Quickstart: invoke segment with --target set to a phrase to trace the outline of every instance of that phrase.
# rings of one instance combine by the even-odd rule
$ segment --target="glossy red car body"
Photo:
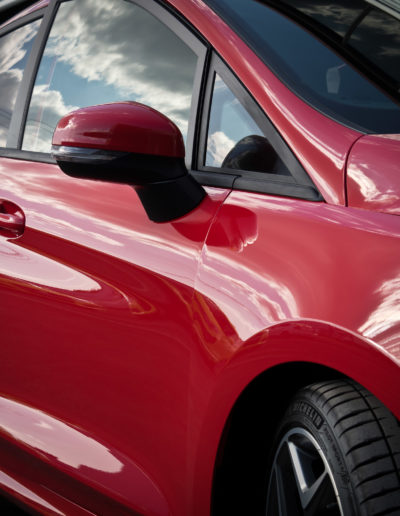
[[[84,108],[67,115],[59,122],[54,133],[52,143],[61,146],[68,140],[69,146],[75,146],[138,153],[185,158],[185,149],[183,139],[179,129],[166,117],[148,106],[132,102],[114,103]],[[132,127],[130,120],[134,117],[136,125]],[[151,137],[146,133],[151,128]],[[79,123],[79,131],[75,130]],[[156,139],[157,146],[153,146]]]
[[[131,187],[67,178],[56,165],[0,157],[0,198],[22,209],[25,218],[20,236],[3,232],[0,240],[2,309],[0,488],[25,504],[46,514],[89,514],[204,515],[210,512],[214,471],[223,433],[231,411],[247,387],[262,374],[267,392],[285,402],[291,379],[307,384],[310,378],[339,373],[361,383],[400,418],[400,332],[399,299],[400,275],[399,163],[400,136],[365,136],[322,115],[292,93],[202,0],[169,0],[170,4],[201,32],[242,81],[282,135],[316,185],[326,202],[314,202],[214,187],[207,188],[207,197],[193,212],[171,223],[155,224],[149,220]]]

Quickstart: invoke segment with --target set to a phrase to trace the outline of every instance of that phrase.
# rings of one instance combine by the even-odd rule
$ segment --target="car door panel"
[[[227,190],[209,189],[209,195],[194,212],[170,224],[156,224],[149,221],[133,188],[68,178],[55,165],[3,159],[0,171],[0,197],[22,206],[27,219],[24,234],[14,239],[1,238],[0,284],[2,299],[1,309],[2,331],[6,344],[1,351],[1,401],[13,417],[2,421],[2,439],[9,439],[53,467],[133,507],[141,506],[146,514],[162,514],[154,508],[156,491],[167,492],[159,500],[174,499],[173,493],[180,488],[186,468],[186,442],[188,438],[189,382],[190,361],[198,339],[193,323],[192,298],[199,257],[207,229]],[[184,224],[200,228],[196,238],[185,237]],[[50,426],[56,438],[48,441]],[[167,475],[171,469],[180,473]]]

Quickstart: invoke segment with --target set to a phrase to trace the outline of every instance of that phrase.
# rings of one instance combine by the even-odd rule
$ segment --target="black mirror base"
[[[204,188],[190,175],[187,174],[176,179],[148,184],[148,185],[134,187],[143,205],[150,220],[157,222],[168,222],[183,216],[187,214],[197,207],[206,195]]]

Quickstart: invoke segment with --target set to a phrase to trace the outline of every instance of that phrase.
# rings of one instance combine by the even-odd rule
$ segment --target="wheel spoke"
[[[327,461],[316,439],[306,430],[302,428],[297,428],[289,431],[282,439],[274,460],[268,491],[267,516],[343,516],[337,490]]]
[[[314,494],[304,512],[304,516],[340,516],[341,514],[335,495],[329,475],[325,475],[323,480]]]
[[[277,465],[273,470],[270,489],[270,495],[268,503],[267,515],[284,516],[288,514],[286,504],[286,497],[284,483],[280,469]]]
[[[273,468],[269,489],[267,516],[272,516],[302,516],[303,512],[298,502],[297,489],[296,481],[294,476],[289,453],[287,443],[283,443],[277,455]]]
[[[315,479],[309,480],[312,475],[312,462],[315,461],[315,457],[305,452],[297,446],[295,445],[293,441],[289,441],[288,446],[292,463],[300,500],[303,510],[307,508],[323,484],[328,479],[329,482],[329,475],[326,467],[323,464],[323,470]]]

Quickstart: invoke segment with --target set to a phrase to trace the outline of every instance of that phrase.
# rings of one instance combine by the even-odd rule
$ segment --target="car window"
[[[39,28],[40,20],[37,20],[18,28],[13,31],[8,33],[0,38],[0,146],[5,148],[12,114],[14,109],[19,87],[22,79],[23,74],[34,40]]]
[[[381,133],[396,133],[400,131],[400,90],[399,86],[400,52],[399,48],[400,20],[371,7],[371,2],[342,0],[338,2],[316,2],[309,0],[288,0],[272,3],[273,7],[256,0],[206,0],[256,52],[261,58],[288,87],[312,106],[334,119],[356,129]],[[360,5],[368,9],[365,13]]]
[[[287,168],[281,160],[259,126],[218,74],[215,74],[208,130],[205,164],[207,166],[289,175]]]
[[[397,19],[385,12],[373,9],[362,19],[351,35],[348,43],[357,50],[362,55],[366,55],[372,63],[388,76],[399,86],[400,84],[400,19]]]
[[[193,87],[198,57],[194,52],[170,29],[142,7],[123,0],[78,0],[61,4],[49,36],[36,79],[28,114],[22,148],[29,151],[50,152],[52,135],[58,120],[67,113],[80,107],[126,100],[137,101],[157,109],[176,123],[186,139]]]

